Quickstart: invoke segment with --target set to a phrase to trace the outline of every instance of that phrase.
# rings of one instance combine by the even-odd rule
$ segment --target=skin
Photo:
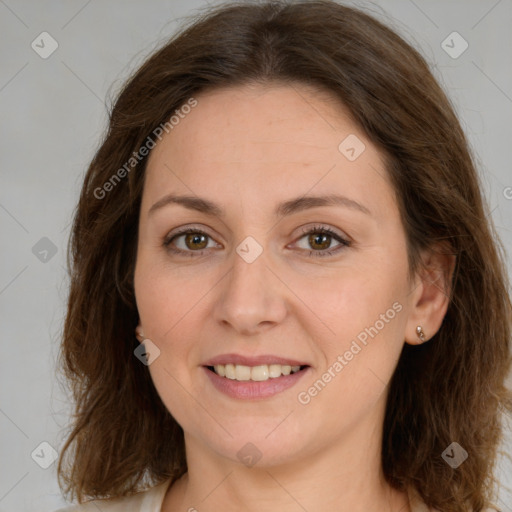
[[[387,388],[404,343],[420,344],[415,327],[421,325],[428,341],[440,327],[448,302],[440,276],[453,263],[427,252],[423,257],[429,270],[409,279],[405,235],[393,191],[380,154],[334,96],[301,85],[241,86],[198,94],[198,104],[156,145],[149,157],[140,214],[135,290],[140,319],[138,340],[149,339],[160,349],[160,355],[149,367],[153,383],[167,408],[184,430],[189,472],[166,491],[162,512],[195,508],[199,511],[336,510],[341,512],[376,511],[410,511],[407,495],[391,488],[383,478],[380,453]],[[311,367],[295,386],[273,397],[257,401],[229,398],[216,390],[201,367],[208,358],[228,353],[250,355],[271,354],[305,361]],[[396,301],[403,307],[306,406],[298,402],[298,392],[307,391],[349,347],[358,334],[374,324]],[[306,195],[321,195],[337,192],[367,207],[369,214],[344,206],[320,206],[278,218],[272,213],[279,202]],[[147,214],[152,205],[170,192],[208,198],[226,211],[224,219],[172,204]],[[314,244],[302,231],[319,225],[330,228],[352,244],[329,256],[309,255],[341,247],[335,237]],[[171,254],[162,243],[178,228],[191,225],[208,233],[207,239],[186,243],[186,235],[175,239],[173,246],[189,253],[182,255]],[[355,161],[349,161],[338,149],[339,143],[354,133],[367,147]],[[264,251],[250,264],[235,251],[248,235],[257,241]],[[254,467],[245,467],[236,453],[250,441],[262,456]]]

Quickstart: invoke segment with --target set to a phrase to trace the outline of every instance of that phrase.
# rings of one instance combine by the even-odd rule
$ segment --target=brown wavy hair
[[[496,481],[494,474],[502,434],[501,411],[512,411],[511,396],[504,383],[510,368],[511,305],[503,252],[484,199],[474,157],[452,106],[421,55],[391,29],[363,11],[328,1],[231,3],[200,11],[148,58],[123,87],[110,110],[108,130],[85,175],[68,246],[69,296],[59,363],[76,404],[67,439],[61,451],[58,468],[59,485],[65,494],[82,502],[87,498],[110,498],[129,495],[170,478],[177,479],[187,471],[182,430],[161,401],[147,369],[132,353],[138,345],[134,332],[138,319],[133,283],[139,213],[147,158],[133,158],[162,123],[166,123],[174,112],[201,91],[254,83],[304,84],[336,94],[383,156],[394,187],[408,244],[409,269],[412,274],[420,268],[420,251],[442,241],[456,257],[449,306],[441,327],[429,342],[418,347],[405,344],[390,385],[383,429],[382,464],[386,480],[399,491],[413,485],[427,504],[447,512],[480,511],[494,499]],[[440,455],[455,440],[470,454],[468,460],[453,470]],[[111,177],[124,166],[123,178],[113,182]]]

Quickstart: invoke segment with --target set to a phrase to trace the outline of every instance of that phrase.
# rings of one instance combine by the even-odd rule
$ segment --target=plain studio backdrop
[[[67,397],[55,379],[55,363],[64,316],[68,281],[66,273],[66,248],[72,213],[77,200],[84,173],[106,127],[106,99],[116,93],[126,77],[160,44],[174,32],[181,19],[207,5],[204,0],[153,0],[149,1],[49,0],[0,0],[0,100],[2,127],[0,142],[1,175],[0,202],[1,247],[0,300],[2,349],[0,399],[0,512],[51,511],[65,505],[58,488],[53,457],[61,447],[70,409]],[[346,2],[364,8],[386,22],[422,52],[453,101],[478,160],[493,218],[509,255],[512,247],[512,146],[511,142],[512,124],[512,0],[384,0],[372,2]],[[499,504],[504,512],[512,512],[512,463],[503,458],[500,463],[501,490]],[[507,418],[507,439],[501,449],[512,453],[512,418]]]

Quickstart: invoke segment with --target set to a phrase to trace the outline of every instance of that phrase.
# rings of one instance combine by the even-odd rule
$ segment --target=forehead
[[[289,85],[249,85],[209,91],[196,96],[197,103],[157,144],[149,156],[144,194],[156,200],[164,193],[179,190],[205,196],[204,190],[213,195],[228,198],[232,193],[265,199],[287,192],[305,195],[313,187],[317,193],[338,191],[360,197],[382,187],[380,194],[392,194],[381,155],[353,120],[348,110],[332,93],[297,84]]]
[[[332,93],[300,84],[286,85],[269,85],[254,84],[208,91],[196,96],[197,106],[181,119],[171,132],[163,137],[173,146],[192,146],[203,151],[187,155],[193,158],[200,158],[204,156],[221,158],[225,160],[228,154],[232,159],[249,147],[255,152],[258,145],[265,147],[265,153],[261,155],[262,159],[275,159],[279,160],[286,144],[294,146],[293,151],[300,150],[299,156],[303,154],[314,155],[311,149],[321,150],[336,154],[340,136],[351,133],[364,137],[364,135],[352,120],[349,111]],[[165,141],[159,148],[153,151],[152,160],[163,148]],[[235,139],[238,145],[229,143]]]

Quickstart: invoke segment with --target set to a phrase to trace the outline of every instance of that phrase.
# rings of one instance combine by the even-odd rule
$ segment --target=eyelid
[[[330,256],[335,256],[345,248],[352,246],[353,240],[348,236],[344,234],[341,234],[336,230],[327,225],[319,224],[313,224],[315,225],[302,226],[302,235],[300,236],[293,242],[294,244],[306,236],[312,233],[320,233],[325,234],[337,241],[339,245],[333,248],[323,250],[301,249],[303,251],[309,251],[309,256],[315,255],[315,257]]]
[[[330,256],[339,252],[343,249],[352,245],[352,239],[345,234],[341,234],[336,230],[327,225],[319,224],[315,224],[301,227],[301,235],[292,242],[293,244],[310,234],[315,233],[322,233],[327,235],[337,241],[339,245],[333,248],[324,250],[300,249],[302,252],[309,251],[310,256]],[[171,252],[177,254],[193,256],[202,256],[204,252],[213,248],[207,248],[197,251],[171,248],[171,242],[178,237],[188,234],[201,234],[206,236],[211,240],[217,243],[214,238],[205,230],[201,227],[193,225],[187,225],[179,228],[164,237],[163,244],[166,249]]]
[[[197,233],[202,234],[208,236],[211,240],[215,241],[213,236],[209,233],[203,228],[195,225],[187,225],[176,229],[172,231],[164,237],[163,242],[164,245],[168,245],[173,239],[186,234],[193,233]],[[185,251],[188,252],[201,252],[199,251]]]
[[[313,232],[323,232],[327,233],[344,241],[348,243],[352,242],[351,238],[343,232],[340,232],[336,229],[324,224],[315,223],[312,225],[301,226],[302,234],[300,238],[304,235],[309,234]]]

